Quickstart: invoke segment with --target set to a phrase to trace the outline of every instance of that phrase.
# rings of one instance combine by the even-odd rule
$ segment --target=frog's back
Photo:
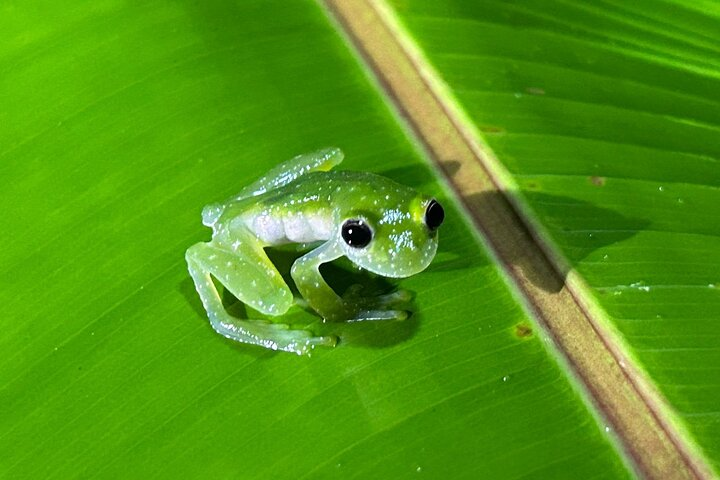
[[[249,230],[265,245],[275,245],[287,243],[307,243],[326,240],[331,237],[343,210],[350,206],[364,203],[383,195],[401,190],[405,193],[413,191],[384,177],[365,172],[338,171],[308,173],[287,184],[253,197],[232,201],[218,207],[208,206],[205,210],[215,215],[218,210],[219,223],[232,224]]]
[[[318,205],[324,205],[336,207],[341,204],[355,204],[387,196],[398,196],[404,198],[415,195],[415,191],[411,188],[397,183],[386,177],[367,172],[343,171],[330,171],[328,172],[313,172],[299,178],[293,182],[274,190],[269,191],[255,198],[254,205],[250,208],[258,208],[278,205],[282,205],[288,209],[299,210],[306,208],[314,208]]]

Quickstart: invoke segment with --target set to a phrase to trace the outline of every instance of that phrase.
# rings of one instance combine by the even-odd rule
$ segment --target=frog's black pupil
[[[357,248],[362,248],[368,245],[372,238],[372,233],[368,225],[361,220],[348,220],[343,224],[341,233],[344,240],[349,246]]]
[[[432,231],[438,228],[442,223],[444,219],[444,211],[442,207],[436,200],[432,200],[428,206],[426,210],[425,217],[425,222],[429,229]]]

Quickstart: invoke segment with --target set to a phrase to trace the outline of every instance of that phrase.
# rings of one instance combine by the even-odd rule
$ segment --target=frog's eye
[[[425,222],[429,229],[432,231],[436,230],[443,222],[444,218],[444,211],[441,205],[437,201],[433,199],[429,204],[426,210],[425,215]]]
[[[342,225],[342,229],[341,233],[344,241],[350,246],[356,248],[362,248],[368,245],[372,239],[372,232],[369,226],[361,220],[356,220],[352,219],[347,221]]]

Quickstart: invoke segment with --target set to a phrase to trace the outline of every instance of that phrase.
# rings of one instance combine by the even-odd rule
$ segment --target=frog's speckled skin
[[[296,261],[290,272],[301,295],[325,320],[403,319],[408,313],[392,307],[410,298],[404,291],[372,298],[358,297],[354,288],[342,299],[326,284],[319,272],[320,265],[344,255],[360,267],[386,277],[406,277],[424,270],[434,257],[437,246],[437,230],[428,228],[425,222],[425,213],[432,199],[384,177],[365,172],[327,171],[342,161],[343,155],[339,149],[327,149],[296,157],[282,164],[223,204],[210,205],[203,210],[203,223],[213,229],[212,241],[193,245],[186,254],[189,269],[214,329],[220,334],[238,341],[306,355],[316,345],[335,345],[335,337],[313,337],[310,332],[290,329],[285,324],[233,318],[224,309],[210,275],[215,277],[240,300],[264,314],[281,315],[289,309],[293,301],[291,292],[264,252],[263,247],[291,243],[325,242]],[[342,236],[343,224],[350,219],[363,221],[370,229],[373,239],[363,248],[347,245]]]

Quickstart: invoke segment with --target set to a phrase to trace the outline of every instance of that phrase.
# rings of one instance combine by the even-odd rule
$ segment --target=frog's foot
[[[403,320],[407,318],[410,312],[397,308],[407,303],[412,299],[412,295],[409,291],[401,290],[388,294],[375,296],[362,296],[360,293],[363,289],[362,285],[353,285],[347,290],[343,296],[343,301],[347,312],[352,312],[346,316],[345,321],[354,322],[370,320]]]
[[[244,320],[229,318],[210,322],[216,332],[226,337],[239,342],[257,345],[274,350],[279,350],[308,356],[316,346],[334,347],[337,342],[336,336],[314,336],[310,331],[292,329],[286,324],[268,322],[259,320]]]
[[[361,293],[364,287],[358,283],[349,287],[343,296],[343,301],[349,304],[368,309],[384,309],[384,307],[390,307],[397,306],[408,303],[414,297],[410,291],[400,289],[388,294],[373,296],[363,296]]]

